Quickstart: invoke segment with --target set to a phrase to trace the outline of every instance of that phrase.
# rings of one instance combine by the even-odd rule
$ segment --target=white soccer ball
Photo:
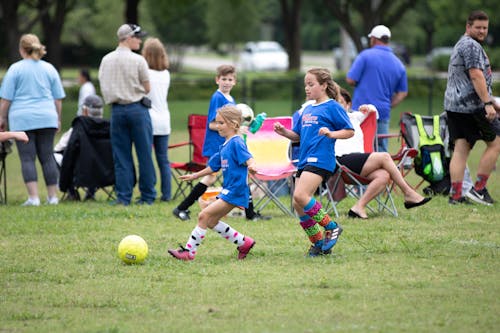
[[[235,106],[241,111],[242,115],[242,126],[249,126],[250,124],[254,119],[254,113],[251,107],[246,104],[242,103],[238,104]]]

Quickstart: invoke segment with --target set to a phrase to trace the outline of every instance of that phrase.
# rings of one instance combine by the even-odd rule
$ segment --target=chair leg
[[[265,196],[261,198],[254,204],[254,208],[256,212],[260,212],[265,206],[271,202],[271,201],[275,203],[278,208],[282,210],[286,214],[295,217],[294,211],[290,209],[289,210],[287,206],[282,203],[278,196],[274,195],[287,183],[276,183],[269,189],[262,181],[252,178],[253,183],[261,190],[265,193]]]

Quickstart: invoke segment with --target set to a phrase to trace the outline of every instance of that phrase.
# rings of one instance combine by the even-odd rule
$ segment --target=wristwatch
[[[485,102],[484,101],[484,106],[493,105],[493,101],[489,100],[491,101]]]

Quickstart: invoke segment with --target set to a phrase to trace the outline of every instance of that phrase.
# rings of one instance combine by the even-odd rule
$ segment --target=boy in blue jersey
[[[231,89],[236,85],[236,70],[234,66],[230,65],[220,65],[217,69],[215,81],[218,86],[217,91],[212,95],[209,106],[205,138],[202,152],[203,156],[209,158],[218,152],[219,146],[223,144],[225,139],[219,135],[216,126],[215,120],[218,109],[227,104],[235,105],[235,99],[230,95]],[[209,186],[213,185],[217,179],[216,172],[205,176],[198,184],[196,184],[190,193],[173,211],[174,216],[184,221],[189,220],[189,207],[195,203],[205,192]],[[251,202],[249,207],[245,212],[248,219],[253,219],[261,216],[253,211],[253,205]]]
[[[182,180],[191,181],[222,170],[224,181],[223,189],[217,197],[217,200],[206,207],[199,214],[198,224],[193,230],[185,246],[178,249],[168,249],[169,254],[179,260],[189,261],[194,260],[198,247],[205,237],[207,228],[214,230],[224,238],[237,245],[238,259],[244,259],[255,244],[253,239],[240,233],[227,224],[219,220],[237,206],[248,207],[249,199],[248,172],[256,173],[255,163],[243,139],[239,134],[242,118],[240,110],[233,105],[226,105],[217,111],[215,125],[221,137],[225,140],[218,150],[210,159],[206,168],[198,172],[181,176]]]
[[[313,196],[322,181],[328,180],[333,174],[336,167],[334,146],[336,139],[347,139],[354,135],[353,127],[346,113],[336,100],[340,94],[340,87],[332,80],[330,72],[326,69],[316,68],[308,71],[305,76],[305,91],[308,100],[315,100],[315,103],[306,107],[292,130],[288,130],[280,123],[275,123],[274,128],[277,133],[288,138],[293,142],[300,142],[300,148],[296,186],[293,196],[293,205],[299,216],[301,226],[312,243],[308,256],[316,256],[330,253],[342,231],[341,226],[331,219],[319,202],[315,200]],[[324,228],[325,232],[321,231],[320,226]]]

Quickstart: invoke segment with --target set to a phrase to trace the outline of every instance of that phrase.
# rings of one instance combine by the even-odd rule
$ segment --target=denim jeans
[[[379,120],[381,119],[377,120],[377,134],[388,134],[389,132],[389,120]],[[378,139],[378,150],[376,151],[383,152],[388,152],[388,139]]]
[[[171,172],[170,163],[168,159],[168,147],[169,135],[154,135],[153,138],[153,143],[157,162],[160,173],[161,183],[161,191],[162,193],[161,200],[167,201],[171,199]]]
[[[112,105],[111,125],[111,141],[113,154],[115,173],[115,189],[118,201],[124,204],[130,204],[136,179],[135,174],[134,160],[132,153],[132,144],[134,144],[139,166],[139,188],[141,195],[141,200],[151,204],[156,199],[156,173],[152,158],[152,144],[153,138],[151,121],[148,109],[138,102],[125,105],[115,104]]]

